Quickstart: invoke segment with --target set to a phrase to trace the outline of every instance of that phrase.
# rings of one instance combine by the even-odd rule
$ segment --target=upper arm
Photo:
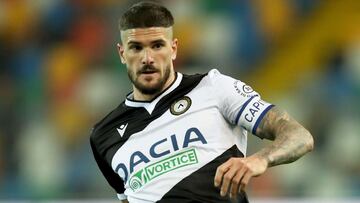
[[[270,140],[274,140],[277,134],[288,131],[293,130],[300,129],[298,128],[305,129],[294,119],[285,111],[275,106],[275,107],[271,108],[264,116],[260,122],[257,128],[255,133],[258,137],[263,138],[269,139]]]
[[[256,131],[259,127],[260,123],[265,115],[269,116],[268,111],[272,109],[274,105],[262,100],[259,94],[248,85],[239,80],[233,78],[222,74],[215,69],[209,72],[209,79],[213,87],[212,92],[215,97],[220,111],[224,117],[232,124],[240,126],[252,133],[262,138],[267,138],[267,136],[262,136],[262,133],[257,133]]]
[[[90,139],[91,148],[93,153],[94,158],[100,170],[105,178],[109,184],[117,193],[118,197],[121,199],[119,196],[124,196],[123,194],[125,190],[123,181],[118,174],[114,172],[114,171],[105,159],[101,156],[96,147],[93,141]]]

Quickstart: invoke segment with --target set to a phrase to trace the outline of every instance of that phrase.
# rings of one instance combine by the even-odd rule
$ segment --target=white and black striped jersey
[[[151,101],[147,102],[133,101],[130,93],[122,103],[95,126],[92,132],[90,141],[94,156],[99,167],[108,182],[117,191],[119,199],[128,199],[129,203],[170,202],[203,202],[210,203],[231,202],[227,197],[221,197],[219,189],[214,187],[214,178],[217,167],[232,157],[245,157],[247,142],[247,131],[254,132],[265,114],[273,105],[261,100],[259,95],[249,86],[240,81],[224,75],[214,69],[206,74],[186,75],[176,72],[176,80],[158,96]],[[246,194],[241,194],[238,202],[248,202]]]

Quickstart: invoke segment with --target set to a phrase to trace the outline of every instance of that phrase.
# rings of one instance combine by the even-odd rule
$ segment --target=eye
[[[162,43],[157,43],[153,45],[153,48],[156,49],[160,49],[165,45]]]
[[[142,47],[139,45],[131,45],[129,48],[129,49],[134,51],[138,51],[142,50]]]

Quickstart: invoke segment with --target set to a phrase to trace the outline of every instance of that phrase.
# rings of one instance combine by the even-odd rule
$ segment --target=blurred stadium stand
[[[360,1],[350,0],[335,1],[303,0],[264,0],[226,1],[204,0],[190,1],[172,0],[163,2],[175,15],[175,37],[179,38],[179,55],[174,68],[185,73],[204,72],[214,68],[247,82],[263,95],[263,99],[281,106],[307,127],[315,137],[315,150],[307,156],[292,164],[271,168],[265,175],[253,179],[249,189],[250,197],[270,199],[287,198],[291,202],[318,202],[322,199],[356,199],[360,197],[360,107]],[[136,1],[124,0],[1,0],[0,5],[0,199],[7,203],[11,200],[30,200],[35,203],[41,200],[80,199],[115,199],[115,194],[100,173],[93,159],[89,146],[89,133],[92,125],[120,102],[131,88],[127,78],[126,68],[119,62],[116,45],[119,40],[117,21],[123,10]],[[250,137],[248,151],[249,155],[269,142]],[[269,202],[259,199],[253,202]]]

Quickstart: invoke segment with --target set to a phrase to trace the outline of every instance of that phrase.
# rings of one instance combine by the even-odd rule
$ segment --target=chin
[[[151,95],[159,93],[162,89],[161,85],[158,83],[154,84],[148,83],[142,83],[141,85],[137,87],[140,91],[140,92],[144,94]]]

